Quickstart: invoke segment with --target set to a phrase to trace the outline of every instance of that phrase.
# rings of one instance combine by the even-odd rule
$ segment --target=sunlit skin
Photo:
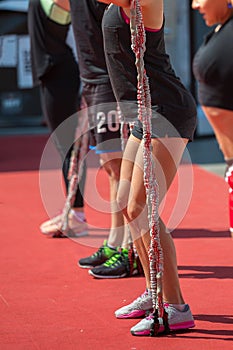
[[[70,5],[69,0],[54,0],[55,3],[62,8],[67,11],[71,10],[70,9]]]
[[[142,7],[142,11],[143,19],[145,27],[153,29],[159,29],[162,27],[163,19],[163,0],[140,0],[140,3]],[[107,0],[100,0],[98,1],[103,2],[108,4],[112,3],[123,8],[124,12],[126,13],[129,18],[130,16],[130,5],[131,1],[129,0],[115,0],[111,1]],[[154,15],[156,12],[156,16]]]
[[[229,9],[227,5],[227,1],[225,0],[193,0],[192,3],[192,7],[194,10],[198,10],[199,12],[202,16],[207,26],[212,26],[216,24],[222,24],[226,22],[232,15],[232,9]]]

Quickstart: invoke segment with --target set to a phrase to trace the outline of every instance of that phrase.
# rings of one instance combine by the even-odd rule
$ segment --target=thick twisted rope
[[[160,243],[159,226],[159,215],[158,211],[159,205],[159,187],[156,179],[152,152],[151,137],[151,119],[152,115],[151,104],[151,98],[148,78],[146,72],[144,65],[144,58],[146,38],[140,2],[140,0],[131,0],[130,17],[130,21],[132,49],[135,54],[135,63],[137,70],[137,79],[138,83],[137,87],[138,117],[141,121],[143,126],[143,147],[144,169],[144,183],[146,191],[146,195],[148,208],[148,215],[151,241],[149,249],[150,275],[151,290],[152,294],[154,317],[154,323],[151,329],[151,336],[156,335],[159,330],[159,317],[163,318],[165,327],[167,330],[167,318],[163,308],[162,285],[163,263],[163,251]]]
[[[87,134],[88,126],[88,119],[85,113],[85,109],[79,112],[79,121],[76,132],[76,138],[72,152],[71,158],[70,160],[68,176],[67,177],[69,181],[69,185],[68,189],[65,203],[62,214],[62,221],[61,230],[65,235],[69,236],[71,234],[68,222],[69,214],[74,202],[79,183],[82,177],[83,171],[83,161],[88,149],[88,132]]]

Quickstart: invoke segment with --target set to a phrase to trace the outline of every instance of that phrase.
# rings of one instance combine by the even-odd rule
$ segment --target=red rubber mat
[[[130,333],[130,328],[138,321],[132,320],[117,320],[114,316],[114,310],[131,301],[144,291],[144,277],[134,277],[115,280],[96,280],[89,276],[87,270],[77,267],[77,260],[91,254],[108,234],[110,219],[108,211],[108,194],[107,177],[101,169],[97,174],[96,181],[100,197],[106,202],[104,207],[97,207],[95,198],[91,200],[93,192],[93,177],[96,173],[95,168],[89,167],[86,189],[86,214],[91,229],[88,237],[79,240],[47,238],[40,233],[39,226],[47,217],[46,209],[42,202],[38,168],[46,137],[31,136],[0,138],[1,155],[0,170],[0,202],[1,214],[0,219],[1,235],[0,258],[0,349],[7,350],[67,350],[145,350],[149,348],[176,350],[220,350],[228,350],[232,347],[233,335],[233,307],[232,303],[233,277],[233,262],[232,245],[233,241],[228,232],[227,186],[221,178],[194,166],[190,203],[188,195],[180,200],[176,214],[178,218],[171,225],[178,224],[173,234],[177,250],[180,280],[186,302],[190,304],[195,319],[196,327],[188,332],[172,334],[155,338],[145,337],[133,337]],[[177,200],[178,181],[175,181],[167,199],[164,217],[168,220]],[[59,173],[55,168],[46,173],[53,178]],[[183,209],[183,215],[179,214],[179,208]],[[180,205],[186,201],[186,205]]]

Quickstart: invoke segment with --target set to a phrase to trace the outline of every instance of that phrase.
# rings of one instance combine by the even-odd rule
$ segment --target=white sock
[[[86,221],[85,214],[86,213],[82,212],[76,211],[72,209],[71,211],[74,216],[78,219],[82,221]]]
[[[180,312],[184,311],[185,305],[187,304],[168,304],[172,306],[179,311],[182,311]]]
[[[107,246],[111,249],[115,249],[117,248],[107,243]]]

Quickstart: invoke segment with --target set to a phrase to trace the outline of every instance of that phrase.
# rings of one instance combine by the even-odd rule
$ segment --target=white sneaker
[[[164,304],[164,308],[168,315],[168,322],[170,331],[183,330],[184,330],[195,327],[195,325],[193,317],[190,308],[188,304],[185,304],[184,309],[183,311],[180,311],[175,308],[169,304],[165,303],[167,304]],[[141,336],[146,336],[150,335],[151,329],[153,326],[154,321],[153,314],[150,314],[150,315],[142,320],[137,324],[133,327],[131,329],[131,333],[132,335]],[[164,324],[163,326],[163,321],[160,317],[159,320],[160,326],[159,330],[159,334],[165,331]]]
[[[63,233],[61,229],[62,225],[62,214],[59,215],[43,223],[40,227],[41,232],[46,235],[54,237],[72,237],[76,238],[81,237],[88,235],[88,226],[85,220],[81,220],[79,217],[71,212],[69,213],[68,222],[68,231],[67,233]]]
[[[62,214],[60,214],[51,219],[46,221],[40,225],[40,229],[43,234],[50,234],[50,232],[53,233],[57,231],[58,226],[61,222]]]
[[[82,220],[76,215],[75,215],[71,213],[69,214],[68,223],[68,230],[66,234],[64,234],[68,237],[71,237],[76,238],[83,237],[88,235],[88,226],[86,220]]]
[[[147,314],[152,311],[153,307],[152,301],[152,297],[150,292],[146,290],[144,293],[131,303],[115,311],[115,316],[122,319],[127,318],[136,318],[143,317]]]

